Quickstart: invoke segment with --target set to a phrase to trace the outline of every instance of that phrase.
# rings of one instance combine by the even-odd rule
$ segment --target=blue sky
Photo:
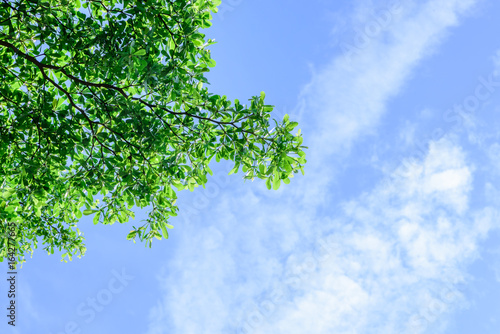
[[[308,147],[305,172],[277,191],[268,191],[263,182],[244,182],[240,175],[227,175],[232,166],[223,162],[213,165],[214,174],[205,189],[179,193],[179,216],[174,218],[170,240],[155,241],[152,249],[124,240],[133,223],[109,226],[93,225],[90,217],[83,218],[79,226],[85,234],[88,251],[84,258],[61,264],[59,255],[49,256],[39,249],[19,272],[18,325],[14,330],[3,323],[1,333],[83,333],[186,334],[215,333],[500,333],[500,36],[500,3],[493,0],[377,1],[301,1],[225,0],[206,35],[217,40],[211,51],[218,65],[207,75],[213,92],[244,100],[265,90],[267,103],[276,105],[273,115],[280,120],[286,114],[298,121]],[[145,212],[136,211],[136,221],[145,217]],[[0,287],[6,292],[6,281]]]

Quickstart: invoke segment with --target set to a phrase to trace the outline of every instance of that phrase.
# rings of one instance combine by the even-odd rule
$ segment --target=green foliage
[[[64,252],[63,259],[84,255],[85,247],[76,223],[84,215],[94,215],[94,224],[126,223],[134,214],[130,208],[152,206],[147,220],[128,234],[127,239],[138,239],[150,246],[153,238],[168,238],[168,217],[177,215],[176,190],[192,189],[207,182],[210,161],[224,159],[234,161],[232,173],[242,169],[245,179],[264,178],[268,188],[278,189],[281,181],[286,182],[306,163],[300,132],[295,135],[291,133],[298,123],[289,121],[287,116],[270,131],[270,114],[274,107],[264,103],[264,94],[252,97],[248,106],[211,93],[203,85],[209,83],[203,74],[216,64],[206,47],[214,43],[199,31],[211,25],[211,12],[216,12],[221,0],[153,0],[141,1],[119,0],[49,0],[11,1],[3,0],[0,7],[0,259],[7,257],[8,242],[15,244],[19,262],[41,242],[49,253],[59,250]],[[15,234],[8,234],[8,226],[15,226]]]

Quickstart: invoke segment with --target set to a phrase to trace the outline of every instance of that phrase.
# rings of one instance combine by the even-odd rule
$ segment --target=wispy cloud
[[[344,204],[333,233],[328,236],[329,244],[336,249],[330,258],[322,263],[293,292],[290,299],[275,316],[255,329],[254,333],[303,333],[305,328],[312,333],[418,333],[442,324],[436,320],[464,304],[459,284],[466,281],[465,266],[477,256],[477,245],[492,228],[498,228],[499,212],[490,208],[464,214],[471,188],[472,177],[471,168],[463,152],[449,139],[433,142],[425,160],[413,170],[409,177],[395,176],[382,182],[372,191],[355,200]],[[306,258],[308,253],[300,256]]]
[[[307,101],[302,111],[302,117],[308,120],[309,128],[316,130],[310,141],[311,146],[315,153],[324,159],[328,159],[328,153],[340,151],[350,147],[354,139],[373,131],[382,115],[386,110],[386,104],[390,98],[396,95],[411,77],[411,72],[423,58],[433,53],[448,32],[450,27],[457,25],[459,15],[472,5],[475,1],[429,1],[421,5],[413,4],[409,1],[401,2],[399,10],[394,12],[391,23],[383,33],[360,52],[347,58],[342,55],[333,59],[331,63],[321,70],[315,73],[311,81],[303,91],[303,98]],[[326,148],[325,141],[330,144]]]
[[[459,17],[473,5],[475,1],[449,1],[401,2],[401,9],[382,33],[374,38],[362,51],[347,59],[342,55],[336,56],[331,63],[315,73],[301,95],[301,122],[309,148],[307,177],[297,177],[284,192],[265,193],[260,184],[247,184],[233,190],[229,196],[220,195],[201,220],[183,227],[181,244],[158,278],[165,293],[152,310],[148,334],[171,333],[374,333],[418,333],[430,328],[443,326],[447,314],[465,304],[459,284],[467,279],[463,269],[477,254],[477,244],[495,225],[499,215],[494,209],[468,210],[475,167],[451,135],[431,143],[425,159],[414,164],[404,177],[395,170],[389,171],[378,185],[354,200],[345,201],[339,206],[332,204],[329,183],[336,178],[336,164],[348,158],[350,150],[360,138],[375,132],[389,100],[403,89],[416,65],[435,50],[451,28],[459,23]]]
[[[305,144],[311,147],[308,153],[308,173],[323,174],[325,162],[335,154],[338,159],[332,163],[338,163],[348,155],[354,142],[374,134],[382,117],[387,111],[387,103],[403,89],[412,76],[412,72],[421,61],[435,52],[442,41],[449,33],[449,29],[459,23],[459,17],[474,4],[474,1],[428,1],[424,3],[411,1],[395,1],[396,5],[385,5],[391,14],[391,19],[384,30],[371,39],[364,48],[348,57],[343,53],[333,59],[329,65],[314,73],[311,82],[304,88],[301,98],[304,102],[299,113],[304,126]],[[309,185],[304,195],[306,202],[313,197],[312,193],[325,196],[327,188],[320,185],[328,181],[324,177],[315,179],[315,183]],[[369,12],[374,6],[367,6],[361,12]],[[330,171],[331,177],[335,177],[335,171]]]

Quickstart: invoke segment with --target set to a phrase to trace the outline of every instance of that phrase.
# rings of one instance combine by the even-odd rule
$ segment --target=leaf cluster
[[[47,0],[13,1],[1,0],[0,5],[0,261],[7,255],[7,224],[14,222],[18,228],[15,239],[17,255],[21,260],[41,242],[49,253],[61,249],[65,260],[85,253],[84,239],[76,224],[83,215],[93,215],[94,224],[126,223],[134,214],[131,207],[151,207],[146,222],[129,233],[127,239],[139,239],[150,246],[153,238],[168,238],[169,216],[177,216],[176,191],[194,188],[207,182],[210,161],[223,159],[235,162],[232,174],[242,168],[246,179],[263,178],[268,187],[277,189],[282,181],[286,183],[305,164],[301,133],[291,134],[297,123],[285,118],[270,130],[270,116],[273,106],[264,103],[264,94],[252,97],[246,105],[209,92],[205,75],[215,64],[207,47],[215,42],[206,38],[201,29],[210,27],[213,14],[221,0],[142,0]]]

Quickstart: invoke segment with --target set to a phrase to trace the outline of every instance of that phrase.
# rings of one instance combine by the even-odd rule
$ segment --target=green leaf
[[[271,182],[271,178],[267,178],[266,183],[267,189],[269,189],[269,191],[272,187]]]
[[[265,174],[265,168],[264,164],[260,164],[259,167],[259,171],[263,174]]]
[[[99,212],[99,210],[87,209],[83,211],[83,214],[86,215],[90,215],[94,213]]]
[[[215,67],[216,65],[216,64],[215,60],[211,59],[210,58],[207,62],[207,65],[210,67]]]
[[[181,183],[177,181],[173,181],[172,184],[173,185],[180,191],[186,188],[185,187],[182,183]]]
[[[280,186],[280,178],[276,175],[274,175],[273,180],[273,188],[274,190],[278,190]]]
[[[263,111],[267,113],[269,113],[269,112],[273,111],[274,107],[273,105],[264,105],[263,107]]]
[[[8,199],[16,192],[15,189],[8,189],[8,190],[2,193],[2,197],[7,200]]]
[[[240,164],[238,164],[240,163],[236,164],[232,170],[230,171],[228,175],[231,175],[238,172]]]
[[[166,224],[162,224],[161,226],[163,237],[166,239],[168,239],[169,235],[168,236],[168,231],[165,225]]]
[[[138,50],[131,55],[135,56],[139,56],[146,55],[146,50],[142,49]]]
[[[135,230],[133,230],[129,232],[126,238],[128,240],[134,239],[137,233],[137,231]]]

